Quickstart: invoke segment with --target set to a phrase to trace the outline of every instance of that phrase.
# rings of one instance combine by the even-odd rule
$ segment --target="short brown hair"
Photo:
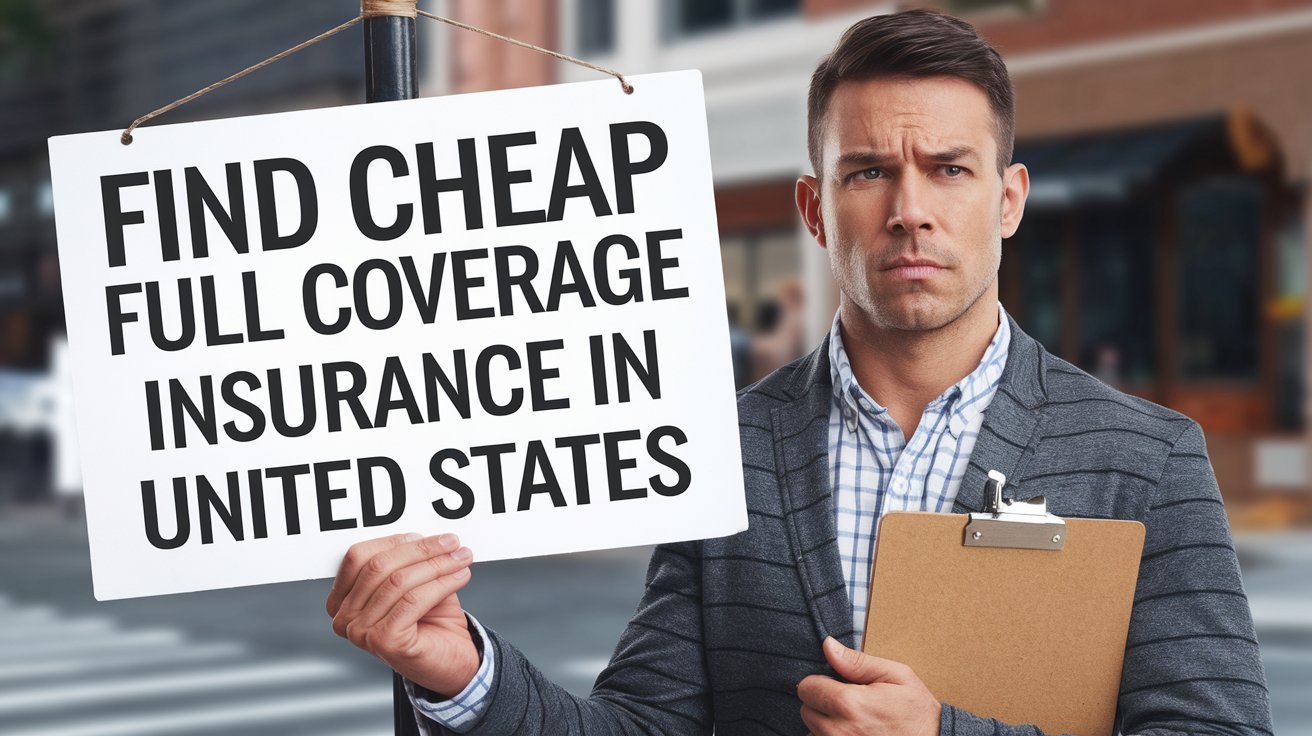
[[[924,10],[909,10],[900,13],[870,17],[855,23],[843,33],[832,52],[820,61],[812,76],[808,97],[808,154],[817,175],[821,172],[821,124],[833,93],[839,83],[886,77],[901,78],[956,77],[973,83],[986,93],[995,122],[999,173],[1010,164],[1014,146],[1014,92],[1005,64],[1000,55],[969,23],[945,14]]]

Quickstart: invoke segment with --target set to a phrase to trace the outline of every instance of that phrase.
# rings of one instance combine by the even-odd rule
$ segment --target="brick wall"
[[[1017,135],[1022,137],[1100,129],[1224,112],[1238,105],[1248,108],[1273,131],[1284,156],[1285,170],[1291,179],[1304,178],[1312,169],[1312,128],[1307,121],[1312,109],[1312,85],[1307,82],[1307,70],[1312,68],[1312,29],[1160,54],[1150,54],[1013,75],[1017,93]]]
[[[1036,0],[1036,12],[989,12],[967,16],[1005,55],[1046,49],[1252,17],[1299,8],[1312,8],[1312,0]],[[816,18],[837,13],[853,12],[864,7],[878,8],[885,4],[862,0],[804,0],[803,11],[806,16]],[[907,2],[898,3],[899,8],[926,7],[951,10],[952,2]]]
[[[542,54],[468,31],[453,29],[450,37],[452,60],[452,93],[459,93],[550,84],[558,79],[555,65],[561,63]],[[453,0],[451,13],[456,20],[547,48],[556,47],[557,3],[553,0]]]

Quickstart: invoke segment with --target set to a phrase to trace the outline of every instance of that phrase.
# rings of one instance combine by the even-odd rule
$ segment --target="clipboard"
[[[863,651],[909,665],[938,699],[978,715],[1014,724],[1035,724],[1048,733],[1101,736],[1112,735],[1128,629],[1145,533],[1144,524],[1134,521],[1061,518],[1048,513],[1043,497],[1021,502],[1001,499],[1005,476],[990,470],[983,513],[890,512],[880,520]]]

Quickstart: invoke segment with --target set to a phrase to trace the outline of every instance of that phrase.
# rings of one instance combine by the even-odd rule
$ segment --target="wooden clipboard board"
[[[992,471],[986,494],[986,512],[966,515],[917,512],[890,512],[880,520],[863,651],[909,665],[939,700],[979,715],[1014,724],[1035,724],[1048,733],[1103,736],[1112,735],[1128,629],[1145,532],[1139,521],[1062,519],[1046,513],[1042,498],[1029,502],[1001,501],[1002,474]]]

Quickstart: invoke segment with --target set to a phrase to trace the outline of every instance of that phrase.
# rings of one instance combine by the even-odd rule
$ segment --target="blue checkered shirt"
[[[449,701],[429,701],[416,692],[414,684],[407,680],[403,682],[413,705],[430,718],[450,730],[459,733],[467,731],[481,715],[485,708],[494,670],[494,647],[486,645],[488,638],[481,624],[471,616],[466,615],[473,628],[471,635],[479,637],[485,644],[482,648],[482,661],[476,675],[464,689]],[[422,720],[418,724],[420,732],[426,736],[436,733]]]
[[[839,555],[852,603],[854,639],[859,646],[863,640],[878,522],[887,511],[950,511],[988,406],[997,390],[1011,341],[1008,320],[999,303],[1000,324],[977,367],[927,405],[909,442],[890,414],[857,383],[842,341],[839,315],[835,317],[830,334],[830,358],[833,392],[829,428],[829,457]]]
[[[831,377],[834,390],[830,421],[829,444],[837,535],[841,561],[853,606],[854,638],[860,642],[864,628],[877,523],[884,513],[893,510],[941,510],[951,507],[981,425],[984,412],[997,389],[1011,339],[1006,315],[999,303],[1000,324],[978,367],[927,405],[909,444],[886,409],[873,400],[856,382],[841,338],[840,319],[836,314],[830,334]],[[417,695],[411,682],[405,682],[412,703],[430,718],[457,734],[467,731],[487,707],[486,697],[494,672],[492,647],[485,647],[482,663],[472,682],[450,701],[432,702]],[[480,624],[470,615],[476,634],[487,639]],[[431,733],[421,722],[420,731]]]

